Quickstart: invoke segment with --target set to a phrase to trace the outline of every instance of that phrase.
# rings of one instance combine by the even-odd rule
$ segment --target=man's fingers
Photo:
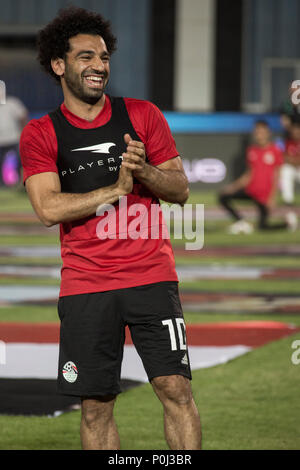
[[[138,170],[142,168],[138,165],[137,164],[126,161],[123,160],[122,165],[122,167],[126,167],[124,168],[132,170]]]
[[[119,171],[122,171],[125,177],[126,173],[128,176],[132,176],[133,167],[132,169],[131,166],[131,165],[126,162],[123,161],[121,165],[121,170]]]
[[[130,134],[128,134],[128,133],[124,135],[124,140],[127,145],[128,145],[131,140],[132,140]]]
[[[122,156],[123,156],[123,160],[139,162],[141,161],[141,157],[137,155],[130,153],[123,153]]]
[[[143,142],[132,140],[131,136],[128,133],[124,135],[124,140],[127,145],[130,145],[136,148],[139,148],[144,150],[144,146]]]
[[[122,160],[122,166],[131,171],[135,174],[135,172],[141,174],[144,170],[146,157],[145,152],[144,144],[141,142],[132,140],[130,134],[124,134],[124,140],[127,145],[127,151],[122,154],[123,159]]]
[[[131,140],[129,144],[130,145],[135,147],[136,148],[142,149],[144,152],[145,147],[144,149],[144,145],[143,142],[132,140]]]
[[[127,167],[133,170],[142,170],[143,168],[143,163],[142,159],[138,156],[136,155],[123,153],[123,157],[122,164],[123,164]]]
[[[130,144],[129,146],[128,144],[127,151],[129,153],[134,153],[140,155],[142,157],[144,157],[144,149],[136,146],[134,146]]]

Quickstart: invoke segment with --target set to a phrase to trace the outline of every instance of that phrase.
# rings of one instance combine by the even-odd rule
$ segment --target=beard
[[[103,89],[98,89],[88,88],[84,82],[84,75],[87,75],[87,72],[83,72],[81,76],[75,73],[72,68],[66,63],[64,75],[64,78],[67,86],[74,96],[85,103],[93,105],[97,103],[102,97],[104,93],[104,90],[108,82],[108,75],[105,71],[102,75],[103,77]],[[96,72],[89,72],[92,73]]]

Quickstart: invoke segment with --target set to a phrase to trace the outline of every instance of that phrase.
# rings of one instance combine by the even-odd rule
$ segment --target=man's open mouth
[[[92,88],[102,88],[104,80],[103,77],[104,76],[88,75],[84,77],[84,79],[88,86]]]

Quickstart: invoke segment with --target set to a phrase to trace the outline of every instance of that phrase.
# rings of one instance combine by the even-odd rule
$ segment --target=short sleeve
[[[129,98],[124,98],[130,119],[138,135],[144,143],[147,156],[150,163],[155,166],[179,155],[175,142],[168,124],[162,112],[151,102],[144,100],[137,100]]]
[[[57,158],[57,143],[55,133],[51,133],[51,129],[47,130],[41,126],[38,120],[32,120],[24,127],[20,140],[20,153],[23,170],[23,182],[25,182],[27,178],[35,174],[46,172],[54,172],[58,173],[56,162]]]
[[[158,165],[171,158],[173,158],[179,155],[177,150],[175,142],[168,124],[162,112],[153,104],[149,102],[149,107],[147,117],[147,133],[146,152],[149,160],[152,165]]]

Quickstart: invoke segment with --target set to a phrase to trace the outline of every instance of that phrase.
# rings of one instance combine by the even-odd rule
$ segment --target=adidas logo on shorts
[[[188,365],[188,359],[187,354],[185,354],[182,359],[181,362],[182,364],[187,365]]]

